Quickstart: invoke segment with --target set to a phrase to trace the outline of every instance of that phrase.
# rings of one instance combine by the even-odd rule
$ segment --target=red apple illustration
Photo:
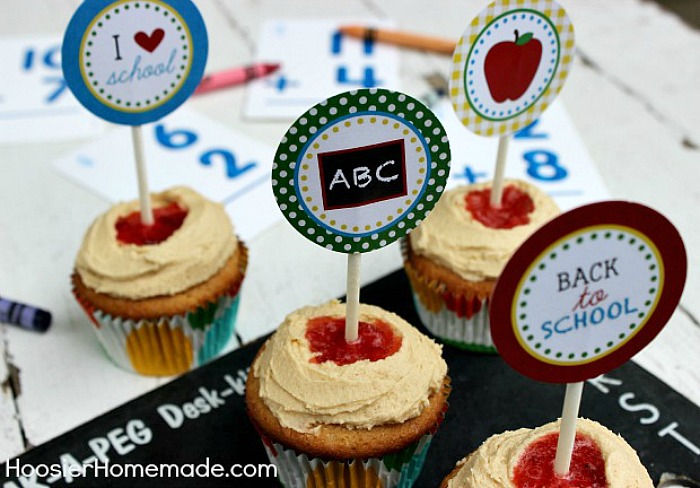
[[[542,55],[542,44],[530,32],[519,37],[518,30],[514,30],[515,40],[499,42],[492,47],[486,55],[484,65],[484,73],[491,96],[495,102],[501,103],[509,99],[514,101],[520,98],[528,89],[537,71]]]

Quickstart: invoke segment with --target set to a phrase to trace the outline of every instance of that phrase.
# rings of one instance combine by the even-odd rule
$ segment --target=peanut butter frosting
[[[505,229],[487,227],[475,218],[466,207],[465,197],[469,192],[482,190],[490,187],[492,182],[459,187],[446,191],[426,219],[409,236],[413,251],[454,272],[462,278],[469,281],[479,281],[497,278],[513,253],[532,233],[559,213],[558,207],[548,195],[533,185],[520,180],[506,180],[504,186],[513,185],[530,196],[534,204],[534,210],[528,214],[529,223]]]
[[[331,361],[312,363],[314,355],[305,336],[308,321],[315,317],[345,317],[346,304],[333,301],[322,305],[304,307],[289,314],[266,345],[253,368],[253,374],[260,380],[260,397],[282,426],[304,433],[317,432],[322,424],[344,425],[350,428],[370,429],[375,426],[402,422],[419,415],[429,402],[429,396],[440,389],[448,368],[441,356],[442,348],[398,316],[375,306],[360,304],[360,321],[371,322],[380,320],[390,325],[402,338],[401,346],[396,353],[378,361],[363,360],[340,366]]]
[[[239,245],[231,222],[222,205],[206,199],[191,189],[184,187],[177,187],[151,196],[152,207],[157,208],[175,202],[188,211],[181,227],[161,243],[149,245],[122,244],[117,239],[115,226],[118,219],[140,209],[139,200],[117,204],[96,219],[86,232],[76,260],[75,267],[85,285],[98,292],[129,299],[138,299],[177,294],[205,281],[219,271]]]
[[[512,482],[514,469],[527,446],[541,437],[559,431],[560,420],[534,429],[524,428],[495,435],[486,440],[477,450],[457,464],[462,466],[456,476],[449,481],[448,488],[517,488]],[[633,448],[622,438],[596,422],[585,419],[577,419],[577,431],[591,438],[600,448],[605,464],[605,473],[609,488],[653,488],[653,483]]]

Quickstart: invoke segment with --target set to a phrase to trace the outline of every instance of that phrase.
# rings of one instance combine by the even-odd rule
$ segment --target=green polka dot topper
[[[548,223],[527,240],[508,262],[493,292],[490,310],[491,334],[500,354],[515,369],[537,380],[561,383],[584,381],[615,368],[633,356],[654,338],[663,327],[678,303],[685,282],[686,256],[681,238],[671,223],[658,213],[644,206],[627,202],[601,202],[572,210]]]
[[[280,142],[272,169],[272,187],[279,207],[289,222],[304,236],[313,242],[330,250],[346,253],[360,253],[379,249],[404,236],[427,216],[443,192],[449,172],[450,154],[448,139],[444,128],[435,115],[419,101],[403,93],[373,88],[341,93],[317,104],[295,121]]]

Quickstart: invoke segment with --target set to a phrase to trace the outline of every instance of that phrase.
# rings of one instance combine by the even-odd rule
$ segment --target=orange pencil
[[[447,39],[434,37],[397,31],[393,30],[379,29],[354,25],[348,25],[346,26],[341,26],[339,30],[344,35],[357,38],[377,41],[404,47],[429,51],[444,54],[453,54],[457,42]]]

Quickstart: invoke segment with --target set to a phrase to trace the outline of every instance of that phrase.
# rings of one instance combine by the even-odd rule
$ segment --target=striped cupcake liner
[[[481,301],[481,310],[468,318],[444,307],[437,311],[433,311],[424,306],[419,295],[413,291],[413,297],[416,310],[421,321],[429,332],[443,342],[454,347],[476,352],[489,353],[496,353],[497,351],[491,338],[488,308],[488,300]]]
[[[496,353],[490,330],[489,307],[489,298],[483,299],[473,296],[469,297],[446,290],[443,284],[426,278],[413,268],[408,261],[408,243],[405,237],[401,243],[401,247],[404,263],[404,267],[411,286],[413,299],[418,316],[425,327],[431,334],[443,342],[452,346],[466,350],[484,353]]]
[[[94,329],[103,348],[112,361],[121,368],[138,374],[152,376],[169,376],[183,373],[207,362],[217,356],[229,341],[234,332],[240,294],[222,295],[216,301],[187,314],[160,317],[156,319],[131,320],[112,316],[96,308],[77,297],[83,308],[95,325]]]
[[[273,441],[258,430],[269,459],[277,468],[278,479],[285,488],[322,488],[333,487],[356,488],[409,488],[413,487],[424,465],[434,435],[443,419],[448,406],[447,402],[438,421],[431,431],[409,446],[395,453],[378,458],[339,460],[328,460],[312,457]]]
[[[327,461],[317,458],[309,458],[306,454],[301,454],[278,443],[273,443],[269,446],[265,443],[265,448],[269,458],[277,467],[279,480],[285,488],[323,488],[335,486],[350,488],[409,488],[413,486],[423,466],[431,440],[427,439],[415,446],[415,450],[407,461],[399,466],[388,467],[383,458],[372,458],[364,460],[340,461]]]

